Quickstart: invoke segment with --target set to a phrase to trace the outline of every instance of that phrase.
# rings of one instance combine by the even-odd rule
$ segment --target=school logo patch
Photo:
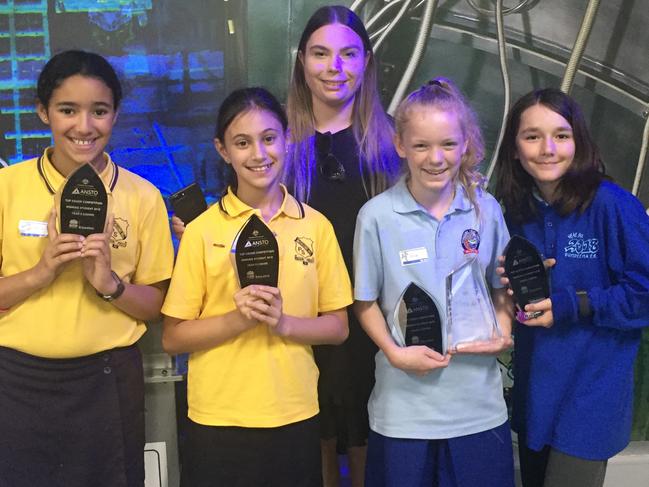
[[[295,255],[294,257],[296,261],[301,261],[304,266],[314,263],[314,259],[313,240],[309,238],[303,237],[296,237],[294,241],[295,245]]]
[[[463,249],[464,254],[478,254],[479,250],[480,241],[480,237],[478,231],[474,229],[465,229],[462,235],[461,242]]]
[[[579,232],[573,232],[568,235],[568,243],[564,248],[564,255],[566,258],[581,259],[592,259],[597,258],[599,250],[599,240],[596,238],[585,238],[583,234]]]
[[[117,217],[114,221],[113,231],[110,238],[110,243],[113,248],[116,249],[127,246],[127,242],[129,223],[124,219]]]

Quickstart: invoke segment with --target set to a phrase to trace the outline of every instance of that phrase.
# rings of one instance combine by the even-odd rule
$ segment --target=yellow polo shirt
[[[273,335],[267,326],[261,324],[216,347],[190,355],[188,378],[189,417],[195,422],[206,425],[254,427],[277,427],[312,417],[318,413],[317,388],[318,370],[314,362],[311,347]],[[332,226],[324,216],[315,210],[298,202],[283,187],[284,201],[279,211],[267,224],[275,234],[279,248],[279,287],[282,292],[284,313],[300,317],[315,317],[320,313],[344,308],[352,302],[351,285]],[[185,320],[205,318],[228,313],[236,308],[233,297],[239,286],[231,258],[232,244],[238,232],[254,212],[261,218],[259,210],[250,208],[229,191],[221,200],[188,225],[182,239],[171,283],[162,311],[166,315]]]
[[[49,287],[37,292],[5,312],[0,312],[0,345],[38,356],[52,358],[67,358],[83,356],[118,347],[131,345],[143,335],[146,329],[145,324],[119,310],[113,305],[102,300],[84,277],[80,260],[69,264]],[[108,191],[112,193],[115,225],[111,240],[111,268],[127,282],[146,285],[166,280],[170,277],[173,263],[173,251],[165,206],[158,190],[146,180],[116,165],[106,153],[108,163],[100,175]],[[48,242],[46,223],[54,203],[54,194],[66,180],[51,164],[47,149],[44,155],[3,169],[0,173],[0,277],[10,276],[33,267],[39,260]]]

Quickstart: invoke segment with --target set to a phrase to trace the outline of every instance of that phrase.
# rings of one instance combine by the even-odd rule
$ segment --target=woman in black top
[[[392,145],[393,129],[378,96],[375,63],[368,35],[360,19],[348,8],[340,6],[325,6],[316,11],[309,20],[301,36],[288,97],[288,112],[291,143],[287,175],[296,196],[323,213],[333,224],[348,269],[352,274],[352,251],[357,211],[371,197],[386,189],[399,174],[399,159]],[[350,337],[342,346],[316,347],[315,353],[320,372],[319,392],[324,486],[339,485],[336,449],[348,452],[353,486],[362,486],[364,479],[365,447],[368,431],[367,403],[374,383],[374,356],[376,349],[349,310]]]

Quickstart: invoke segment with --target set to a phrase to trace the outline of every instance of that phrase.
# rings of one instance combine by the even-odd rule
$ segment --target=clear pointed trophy
[[[549,274],[545,268],[542,257],[535,246],[531,242],[520,236],[513,236],[507,245],[504,252],[505,260],[504,266],[506,275],[509,280],[510,286],[514,294],[514,298],[517,308],[517,320],[522,321],[540,316],[543,312],[525,312],[524,308],[528,304],[540,301],[550,296]]]
[[[266,285],[274,287],[278,287],[279,263],[279,250],[277,240],[272,231],[257,215],[253,214],[239,231],[232,244],[232,252],[233,262],[241,288],[254,284]]]
[[[394,313],[394,322],[396,326],[397,343],[402,346],[425,345],[441,354],[445,354],[446,346],[444,342],[443,324],[439,309],[439,305],[435,298],[425,290],[411,282],[402,293],[397,303]]]
[[[104,183],[92,165],[87,162],[70,174],[55,196],[59,222],[60,233],[68,233],[86,236],[97,233],[101,233],[105,231],[106,222],[112,202],[112,196],[107,191]]]
[[[457,351],[460,344],[465,344],[488,341],[502,336],[496,317],[492,299],[482,269],[477,256],[470,256],[460,265],[449,273],[446,278],[447,334],[448,350]]]

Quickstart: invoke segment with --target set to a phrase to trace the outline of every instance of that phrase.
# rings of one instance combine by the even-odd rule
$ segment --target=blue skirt
[[[136,345],[78,358],[66,359],[50,359],[34,356],[0,346],[0,486],[97,487],[142,487],[144,480],[144,388],[141,354]]]

